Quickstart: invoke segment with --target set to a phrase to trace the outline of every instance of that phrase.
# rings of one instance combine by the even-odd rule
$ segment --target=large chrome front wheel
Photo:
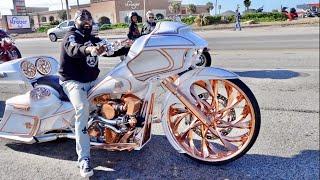
[[[205,163],[217,165],[228,163],[244,155],[253,145],[259,133],[261,119],[259,106],[253,94],[247,86],[240,79],[232,79],[228,80],[201,80],[193,83],[190,88],[190,92],[196,103],[195,105],[205,114],[210,123],[203,124],[204,121],[199,119],[184,105],[179,100],[166,106],[167,121],[164,124],[169,132],[169,140],[174,141],[174,144],[180,148],[187,156]]]

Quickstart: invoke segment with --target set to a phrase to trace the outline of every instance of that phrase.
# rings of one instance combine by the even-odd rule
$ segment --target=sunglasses
[[[149,19],[154,19],[154,17],[149,17]]]

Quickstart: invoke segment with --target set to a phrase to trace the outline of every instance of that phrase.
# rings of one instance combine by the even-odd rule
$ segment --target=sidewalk
[[[290,21],[272,22],[264,22],[257,24],[245,24],[245,22],[242,22],[242,25],[243,29],[248,28],[257,28],[262,27],[277,26],[281,27],[286,26],[307,26],[305,25],[312,26],[319,26],[319,18],[306,18],[302,19]],[[113,29],[109,30],[106,30],[98,32],[100,36],[104,36],[113,39],[125,38],[128,30],[126,29]],[[225,24],[211,25],[199,27],[197,27],[194,25],[191,26],[194,31],[215,30],[233,29],[235,24],[231,23],[229,24]],[[30,33],[28,34],[20,34],[14,38],[18,39],[25,38],[40,38],[47,37],[46,33]]]

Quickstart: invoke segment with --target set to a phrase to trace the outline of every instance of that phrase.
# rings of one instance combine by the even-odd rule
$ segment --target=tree
[[[98,21],[100,25],[107,24],[111,24],[110,19],[108,17],[104,16],[103,16],[101,17],[100,17]]]
[[[174,1],[170,3],[169,8],[170,12],[176,14],[178,13],[176,12],[180,12],[181,7],[181,3],[180,2],[176,2]]]
[[[187,8],[190,14],[195,14],[196,12],[196,6],[193,4],[189,4]]]
[[[246,8],[246,10],[249,10],[249,8],[251,5],[251,0],[244,0],[244,5]]]
[[[49,19],[50,22],[53,22],[54,21],[54,17],[52,16],[50,16]]]
[[[58,17],[62,20],[66,20],[67,18],[67,14],[65,10],[62,10],[58,12]]]
[[[211,2],[209,2],[206,4],[208,13],[210,13],[210,11],[214,9],[213,3]]]

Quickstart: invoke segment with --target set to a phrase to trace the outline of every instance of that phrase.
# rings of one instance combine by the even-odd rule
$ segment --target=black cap
[[[75,15],[75,20],[79,18],[80,18],[81,21],[86,20],[90,20],[88,21],[92,20],[92,16],[90,12],[89,11],[85,9],[80,9],[82,10],[77,10],[76,14]]]

